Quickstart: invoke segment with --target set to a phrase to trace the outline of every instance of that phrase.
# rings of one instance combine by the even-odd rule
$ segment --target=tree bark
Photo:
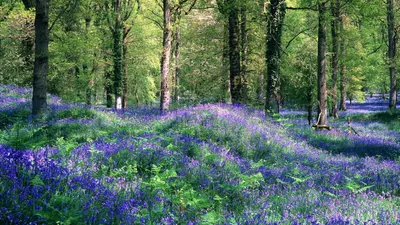
[[[332,69],[332,91],[331,89],[332,97],[332,105],[331,114],[334,118],[338,118],[339,117],[338,112],[338,105],[337,101],[338,97],[337,92],[337,82],[339,70],[339,29],[340,5],[340,1],[338,0],[332,0],[331,3],[331,9],[332,19],[331,24],[332,46],[332,59],[331,63]]]
[[[347,109],[346,103],[347,95],[347,86],[346,67],[344,62],[345,52],[345,42],[343,32],[344,32],[344,28],[342,16],[340,16],[339,19],[340,39],[340,59],[339,63],[340,71],[340,97],[341,95],[339,110],[342,111],[346,111]]]
[[[327,52],[326,33],[327,25],[326,18],[326,14],[327,10],[325,2],[318,4],[319,17],[318,36],[318,91],[317,89],[318,95],[317,97],[319,105],[318,110],[318,115],[317,126],[328,126],[327,113],[327,89],[326,82],[327,84],[326,75],[326,50]]]
[[[267,49],[266,54],[267,76],[267,81],[265,111],[266,114],[270,114],[279,113],[280,109],[281,100],[280,93],[280,75],[281,53],[281,44],[282,30],[286,9],[285,0],[271,0],[269,7],[268,21],[267,30]]]
[[[160,100],[160,109],[161,113],[169,110],[170,99],[169,82],[170,59],[171,53],[171,40],[172,36],[171,15],[171,4],[170,0],[163,0],[164,22],[163,48],[161,63],[161,77]]]
[[[388,14],[387,13],[388,31],[388,47],[389,65],[390,87],[389,104],[389,108],[396,108],[397,100],[397,95],[396,72],[396,54],[397,40],[397,36],[395,28],[395,11],[394,0],[387,0]]]
[[[227,24],[225,20],[224,22],[224,32],[223,36],[222,63],[222,90],[224,101],[229,104],[233,103],[232,102],[231,94],[230,89],[230,76],[229,55],[229,29]]]
[[[241,76],[240,53],[240,43],[239,39],[240,33],[239,25],[238,10],[236,6],[232,5],[229,11],[228,25],[229,35],[229,51],[230,73],[230,88],[232,99],[232,104],[236,104],[241,102],[241,93],[242,85]]]
[[[123,30],[121,18],[121,0],[116,0],[115,7],[116,18],[115,23],[113,34],[113,40],[114,46],[113,50],[114,60],[114,84],[115,104],[115,108],[117,109],[121,109],[122,107],[123,82],[123,51],[122,47],[123,37]]]
[[[49,0],[36,0],[35,30],[35,57],[33,77],[33,81],[32,114],[35,115],[41,114],[47,107],[47,84],[46,80],[47,78],[49,65],[48,62],[49,58],[48,54],[49,34]]]
[[[248,58],[248,42],[247,21],[247,17],[246,13],[247,13],[246,9],[242,6],[241,13],[241,29],[240,27],[241,34],[241,45],[242,43],[241,50],[241,69],[242,91],[241,89],[242,101],[243,103],[247,103],[247,99],[248,95],[247,90],[247,78]]]
[[[174,78],[175,78],[174,96],[173,98],[175,103],[179,105],[179,89],[180,81],[181,65],[181,61],[180,63],[181,57],[181,48],[180,50],[181,42],[181,31],[180,26],[181,16],[179,11],[178,13],[176,22],[175,41],[175,74]]]
[[[112,108],[113,106],[113,99],[112,94],[113,90],[112,81],[112,74],[111,69],[109,72],[106,68],[105,71],[105,84],[106,100],[106,104],[107,108]]]
[[[24,4],[25,10],[29,10],[35,7],[35,0],[22,0],[23,4]]]
[[[87,105],[91,105],[92,103],[92,90],[94,83],[93,79],[89,79],[89,81],[86,88],[86,103]],[[89,34],[91,23],[91,19],[90,17],[86,17],[85,19],[86,39],[88,41]],[[89,76],[88,67],[88,66],[85,62],[82,66],[85,76]]]
[[[130,30],[128,26],[124,26],[123,35],[123,62],[122,67],[123,65],[123,89],[122,104],[122,108],[127,108],[128,102],[128,71],[127,64],[128,56],[128,52],[129,42],[128,44],[129,38],[129,34]]]

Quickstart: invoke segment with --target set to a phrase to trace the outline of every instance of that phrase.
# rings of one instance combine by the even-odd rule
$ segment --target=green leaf
[[[40,186],[45,186],[44,182],[41,180],[39,175],[37,175],[31,180],[31,184],[33,185]]]

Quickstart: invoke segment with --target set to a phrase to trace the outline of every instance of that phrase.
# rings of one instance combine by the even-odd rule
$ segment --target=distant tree
[[[389,104],[389,108],[396,108],[397,100],[397,95],[396,74],[396,59],[397,41],[398,37],[397,36],[396,28],[395,23],[396,25],[395,8],[395,0],[387,0],[387,12],[388,34],[388,50],[389,64],[390,86]]]
[[[48,60],[49,60],[48,48],[49,42],[49,0],[36,0],[35,32],[35,55],[34,66],[33,79],[32,114],[37,115],[41,113],[46,109],[47,105],[47,85],[46,81],[48,73],[49,64]]]

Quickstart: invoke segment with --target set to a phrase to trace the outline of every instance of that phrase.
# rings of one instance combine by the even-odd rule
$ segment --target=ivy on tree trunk
[[[280,109],[280,76],[281,54],[281,46],[282,28],[285,16],[286,10],[286,6],[284,0],[271,0],[269,5],[269,9],[267,31],[267,49],[266,54],[267,76],[267,82],[266,99],[265,110],[266,114],[270,114],[279,113]]]

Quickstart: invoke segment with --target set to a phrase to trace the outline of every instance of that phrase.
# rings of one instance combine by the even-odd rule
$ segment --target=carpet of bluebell
[[[301,111],[284,111],[279,119],[265,118],[264,112],[241,106],[214,104],[201,105],[175,110],[160,116],[157,109],[146,107],[116,111],[65,103],[60,98],[50,95],[48,111],[42,117],[33,119],[30,115],[31,90],[12,86],[0,86],[0,224],[277,224],[400,224],[400,121],[397,111],[386,112],[386,105],[379,98],[370,98],[364,103],[356,103],[329,124],[335,128],[329,131],[313,131]],[[347,123],[349,116],[354,130],[350,130]]]

